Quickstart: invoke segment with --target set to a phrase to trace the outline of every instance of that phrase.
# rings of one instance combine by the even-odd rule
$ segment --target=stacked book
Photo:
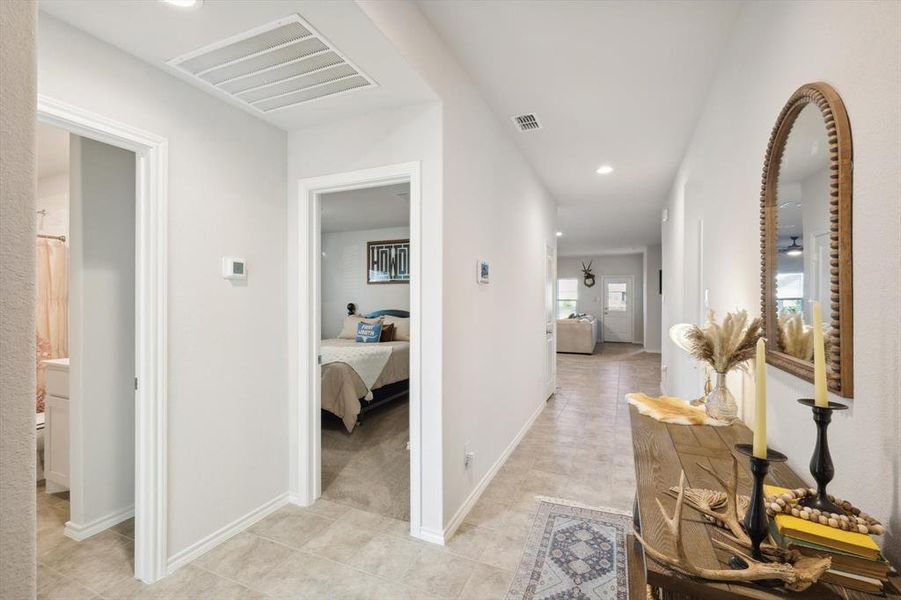
[[[778,546],[795,550],[808,557],[830,557],[833,564],[820,580],[853,589],[873,593],[880,593],[884,591],[891,566],[883,557],[878,546],[871,536],[862,533],[846,531],[806,520],[787,514],[778,514],[770,522],[771,535]],[[765,495],[782,494],[788,490],[773,486],[765,486]]]

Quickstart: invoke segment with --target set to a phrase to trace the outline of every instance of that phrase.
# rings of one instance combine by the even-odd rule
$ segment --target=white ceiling
[[[256,0],[252,1],[206,0],[199,10],[181,10],[153,0],[40,0],[40,9],[208,92],[209,88],[175,68],[165,64],[167,60],[297,12],[376,82],[377,86],[319,100],[266,115],[260,113],[235,100],[225,100],[285,130],[338,119],[345,116],[434,100],[434,95],[363,12],[350,0],[319,1],[307,0]]]
[[[530,1],[420,2],[420,7],[473,76],[504,126],[509,128],[533,166],[559,204],[558,217],[564,236],[558,240],[559,255],[594,254],[637,249],[660,241],[660,210],[701,112],[719,56],[741,4],[736,2],[555,2],[534,0]],[[526,133],[516,131],[509,117],[529,112],[536,114],[544,129]],[[603,177],[594,172],[602,164],[611,164],[616,171]]]
[[[69,172],[69,133],[62,129],[39,122],[36,127],[37,143],[37,175],[38,179]]]
[[[324,194],[321,199],[321,229],[323,233],[377,229],[409,226],[409,183]]]

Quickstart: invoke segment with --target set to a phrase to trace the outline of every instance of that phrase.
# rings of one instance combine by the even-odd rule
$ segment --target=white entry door
[[[546,248],[546,276],[545,289],[546,305],[545,328],[545,350],[546,354],[545,367],[546,397],[550,397],[555,391],[556,383],[555,379],[556,359],[554,330],[556,322],[556,261],[554,248],[549,245]]]
[[[608,342],[624,342],[629,343],[633,342],[634,309],[633,278],[629,276],[604,276],[602,280],[603,303],[604,307],[603,332],[603,341]]]

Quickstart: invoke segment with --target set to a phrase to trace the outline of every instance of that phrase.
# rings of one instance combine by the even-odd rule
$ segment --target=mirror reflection
[[[778,346],[781,351],[806,361],[813,362],[812,326],[812,301],[819,301],[823,311],[824,329],[829,330],[830,314],[830,193],[828,144],[826,126],[820,111],[815,105],[808,104],[800,112],[787,138],[783,153],[777,186],[776,246],[775,301],[779,324]]]

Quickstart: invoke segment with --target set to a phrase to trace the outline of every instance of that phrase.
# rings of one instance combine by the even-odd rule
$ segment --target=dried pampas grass
[[[686,334],[690,354],[696,359],[710,365],[716,372],[725,373],[737,368],[746,368],[745,362],[755,355],[757,341],[762,335],[760,318],[750,319],[746,310],[727,314],[721,324],[717,324],[714,311],[708,311],[708,320],[704,327],[693,326]]]
[[[801,313],[781,313],[778,318],[779,336],[779,341],[783,351],[792,356],[809,362],[813,360],[814,351],[813,334],[813,326],[805,325]]]
[[[778,341],[781,351],[807,362],[814,362],[814,349],[813,326],[805,324],[802,313],[784,312],[778,316]],[[828,334],[828,327],[824,324],[824,339],[825,353],[827,357],[831,355],[831,338]]]

